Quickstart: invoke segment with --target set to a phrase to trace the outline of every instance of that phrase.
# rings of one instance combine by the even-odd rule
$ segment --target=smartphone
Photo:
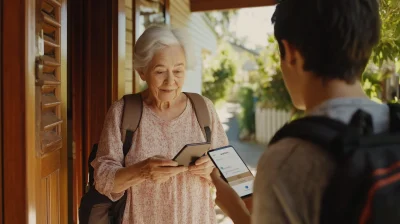
[[[241,198],[245,198],[251,196],[253,192],[253,188],[254,176],[232,145],[208,151],[208,155],[214,164],[219,170],[222,176],[225,180],[238,194]]]
[[[188,144],[183,147],[173,159],[174,161],[178,162],[179,167],[180,166],[186,166],[194,165],[195,161],[206,154],[209,149],[210,149],[211,145],[210,143],[196,143],[194,144]]]

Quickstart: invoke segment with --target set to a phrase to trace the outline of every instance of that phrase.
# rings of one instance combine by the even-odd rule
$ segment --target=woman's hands
[[[170,178],[188,170],[188,168],[186,167],[180,166],[179,167],[177,162],[171,160],[164,157],[159,156],[155,156],[147,159],[139,163],[140,174],[144,179],[151,180],[157,183],[163,183],[169,180]]]
[[[170,178],[188,170],[188,167],[178,167],[178,164],[176,162],[161,156],[152,157],[128,167],[119,169],[115,175],[114,184],[113,188],[112,193],[120,193],[131,187],[139,184],[146,180],[151,180],[157,183],[161,183],[165,182],[170,179]]]
[[[156,156],[147,159],[141,162],[135,164],[129,167],[122,168],[116,172],[112,193],[119,193],[124,191],[130,187],[134,186],[141,183],[146,180],[151,180],[158,184],[163,183],[167,181],[172,177],[184,172],[189,171],[193,174],[204,178],[211,181],[210,173],[211,173],[214,167],[213,164],[208,156],[203,157],[197,160],[194,166],[189,167],[178,166],[178,163],[174,161],[161,156]]]
[[[211,179],[210,175],[214,168],[214,166],[211,160],[208,156],[203,156],[195,162],[195,165],[189,167],[189,172],[192,174],[197,175],[210,181],[211,181]]]

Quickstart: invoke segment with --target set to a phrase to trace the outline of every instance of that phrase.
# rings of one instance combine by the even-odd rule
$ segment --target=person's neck
[[[337,98],[368,98],[363,89],[362,88],[360,81],[356,81],[356,82],[352,84],[348,84],[344,81],[340,80],[334,80],[328,81],[324,83],[319,79],[315,79],[306,89],[306,93],[304,99],[305,107],[307,113],[311,111],[316,107],[326,101]]]
[[[142,97],[143,95],[144,102],[151,107],[157,110],[158,111],[167,111],[174,107],[177,104],[182,101],[182,97],[181,94],[177,97],[176,98],[171,100],[172,101],[162,101],[157,98],[153,95],[149,89],[148,89],[144,91]]]

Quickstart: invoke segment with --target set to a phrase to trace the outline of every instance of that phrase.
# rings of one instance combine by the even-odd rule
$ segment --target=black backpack
[[[275,143],[284,138],[290,137],[299,138],[320,145],[322,149],[327,150],[336,162],[337,167],[324,194],[321,204],[320,224],[400,224],[400,104],[389,104],[390,112],[390,129],[386,133],[374,134],[373,129],[372,117],[366,112],[359,110],[354,114],[348,125],[336,120],[320,116],[310,116],[293,121],[287,124],[277,132],[270,142],[270,145]]]
[[[111,201],[107,196],[103,195],[96,190],[94,186],[94,169],[91,165],[91,163],[96,157],[98,145],[94,144],[88,160],[89,168],[89,180],[87,186],[86,192],[82,197],[79,209],[79,224],[118,224],[122,223],[127,197],[126,191],[121,199],[115,202]],[[127,155],[131,147],[134,134],[139,126],[143,108],[141,93],[123,96],[124,106],[122,118],[121,131],[123,142],[123,151],[124,157]],[[211,134],[209,110],[204,99],[201,95],[194,93],[184,93],[190,100],[194,109],[199,124],[207,142],[211,142]]]

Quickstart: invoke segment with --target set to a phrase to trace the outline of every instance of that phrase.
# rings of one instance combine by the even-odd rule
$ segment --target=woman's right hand
[[[175,175],[179,174],[188,170],[188,167],[178,167],[178,163],[169,159],[160,156],[152,157],[128,167],[119,169],[115,175],[114,184],[113,188],[112,193],[120,193],[131,187],[141,183],[146,180],[151,180],[157,183],[161,183],[165,182]]]
[[[188,167],[178,166],[178,163],[172,160],[160,156],[156,156],[147,159],[141,162],[140,163],[139,167],[140,171],[140,174],[144,179],[151,180],[157,183],[162,183],[167,181],[172,177],[184,172],[188,171]]]

